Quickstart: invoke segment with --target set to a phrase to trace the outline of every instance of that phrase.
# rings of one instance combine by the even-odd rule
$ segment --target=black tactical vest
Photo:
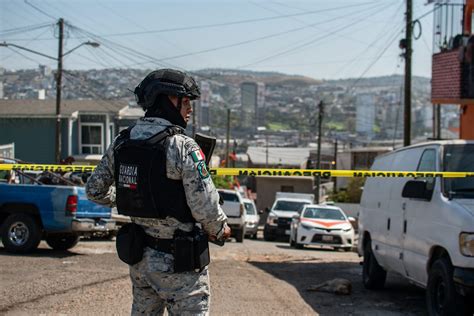
[[[168,137],[181,132],[178,128],[169,128],[164,131],[144,140],[130,140],[130,129],[122,131],[117,139],[114,152],[116,195],[116,202],[118,213],[127,216],[163,219],[170,216],[184,223],[195,222],[187,203],[182,180],[176,180],[168,179],[166,173],[166,152],[165,141]]]

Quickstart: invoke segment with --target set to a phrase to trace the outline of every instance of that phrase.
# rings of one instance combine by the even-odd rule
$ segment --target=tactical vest
[[[164,219],[169,215],[184,223],[195,222],[187,203],[182,180],[175,180],[167,178],[166,169],[166,151],[165,142],[168,137],[183,132],[176,128],[169,128],[164,131],[144,140],[130,140],[130,128],[121,132],[116,142],[114,152],[116,195],[116,202],[118,213],[127,216]]]

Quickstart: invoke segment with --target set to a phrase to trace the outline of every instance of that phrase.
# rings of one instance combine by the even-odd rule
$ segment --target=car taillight
[[[242,204],[240,204],[240,216],[243,216],[244,212],[244,205]]]
[[[75,214],[77,210],[78,196],[74,195],[69,195],[67,199],[66,206],[66,214],[69,215],[75,215]]]

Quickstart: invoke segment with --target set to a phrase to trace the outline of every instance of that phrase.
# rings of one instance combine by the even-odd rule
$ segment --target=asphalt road
[[[212,294],[211,305],[211,315],[366,315],[421,315],[425,313],[423,291],[395,276],[389,276],[385,290],[374,292],[365,290],[362,285],[360,259],[356,254],[315,248],[299,250],[289,248],[287,243],[245,239],[244,243],[230,242],[221,248],[211,244],[211,258],[210,273]],[[43,242],[35,253],[25,256],[11,255],[0,248],[0,315],[58,314],[67,315],[126,315],[130,313],[131,299],[131,287],[128,275],[128,266],[119,261],[116,255],[114,241],[81,241],[75,248],[65,252],[52,251]],[[336,278],[345,278],[352,282],[352,294],[343,296],[324,292],[308,292],[306,288]]]

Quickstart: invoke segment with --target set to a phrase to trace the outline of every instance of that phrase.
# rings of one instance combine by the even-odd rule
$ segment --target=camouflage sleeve
[[[176,151],[171,148],[170,152],[176,152],[176,163],[173,169],[179,174],[183,181],[188,206],[190,207],[193,216],[203,227],[206,232],[210,235],[217,236],[218,239],[222,235],[224,226],[227,222],[227,218],[219,204],[219,196],[207,169],[202,151],[193,139],[186,137],[179,136],[175,138]],[[169,146],[174,146],[172,142]]]
[[[115,197],[114,174],[114,164],[113,153],[114,143],[107,149],[100,162],[92,174],[89,178],[86,184],[85,190],[88,198],[89,199],[99,204],[106,205],[113,207],[115,206]]]

